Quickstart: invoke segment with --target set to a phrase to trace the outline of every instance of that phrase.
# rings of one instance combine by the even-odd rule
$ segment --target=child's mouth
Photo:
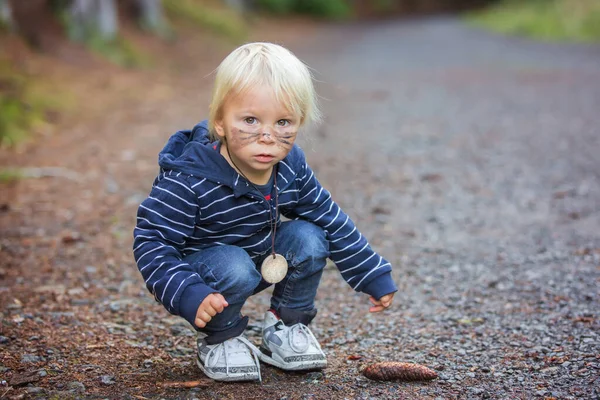
[[[266,163],[271,162],[274,158],[274,156],[266,154],[260,154],[255,156],[255,159],[260,162]]]

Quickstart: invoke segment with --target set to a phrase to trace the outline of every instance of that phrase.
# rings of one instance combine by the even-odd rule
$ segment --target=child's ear
[[[223,126],[223,122],[220,118],[219,120],[215,120],[214,127],[217,134],[221,139],[225,138],[225,131]]]

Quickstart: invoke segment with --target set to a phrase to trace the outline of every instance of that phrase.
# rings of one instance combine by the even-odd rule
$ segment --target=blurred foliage
[[[307,14],[320,17],[332,19],[343,19],[351,16],[351,7],[347,0],[255,0],[260,9],[276,14],[283,14],[298,13]]]
[[[397,0],[373,0],[373,7],[376,12],[388,12],[393,10],[395,5],[397,2]]]
[[[16,181],[22,179],[23,177],[21,170],[13,168],[1,168],[0,171],[0,183],[8,183]]]
[[[294,12],[294,7],[297,0],[257,0],[256,3],[259,8],[266,11],[270,13],[281,15],[288,14]]]
[[[87,46],[93,51],[101,55],[117,65],[128,67],[146,67],[152,64],[151,56],[143,52],[130,41],[119,35],[115,40],[105,40],[96,35],[93,35],[86,40]]]
[[[9,62],[0,59],[0,147],[11,147],[30,137],[30,132],[44,123],[49,113],[56,112],[65,107],[67,98],[63,96],[50,95],[50,91],[44,89],[42,85],[35,84],[22,72],[17,72]]]
[[[468,14],[467,20],[475,25],[487,28],[501,33],[517,35],[545,40],[557,40],[587,42],[600,42],[600,0],[505,0],[494,6],[479,12]]]
[[[78,41],[82,41],[88,48],[112,62],[123,67],[143,67],[150,66],[152,62],[150,56],[139,49],[131,42],[123,37],[118,35],[115,39],[107,40],[103,38],[91,27],[84,27],[84,37],[80,39],[81,35],[81,27],[77,27],[75,23],[66,11],[63,10],[58,12],[58,16],[66,31],[67,35],[71,40]]]
[[[231,10],[210,7],[197,0],[163,0],[163,5],[169,17],[176,19],[186,20],[196,25],[204,27],[216,32],[222,34],[236,42],[243,41],[247,36],[247,30],[245,22],[240,15]]]

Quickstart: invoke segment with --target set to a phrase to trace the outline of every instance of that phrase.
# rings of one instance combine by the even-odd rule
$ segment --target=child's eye
[[[251,125],[255,123],[256,123],[256,118],[252,117],[247,117],[244,119],[244,123],[245,121],[246,123]]]
[[[282,119],[277,122],[278,126],[284,127],[289,125],[290,123],[290,121],[286,119]]]

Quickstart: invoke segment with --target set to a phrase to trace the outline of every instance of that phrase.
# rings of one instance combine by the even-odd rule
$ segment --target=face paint
[[[232,127],[232,138],[240,147],[244,147],[259,140],[261,136],[267,138],[274,138],[277,142],[276,144],[280,147],[287,148],[291,147],[298,132],[275,132],[273,136],[267,132],[261,132],[257,129],[256,131],[248,131]]]
[[[240,147],[244,147],[258,141],[259,137],[260,137],[261,133],[257,131],[258,132],[245,131],[234,127],[231,129],[232,135],[232,141],[235,141]]]
[[[278,145],[285,148],[290,148],[293,144],[293,142],[297,134],[297,132],[281,132],[283,133],[276,134],[275,137],[278,142],[279,142]]]

